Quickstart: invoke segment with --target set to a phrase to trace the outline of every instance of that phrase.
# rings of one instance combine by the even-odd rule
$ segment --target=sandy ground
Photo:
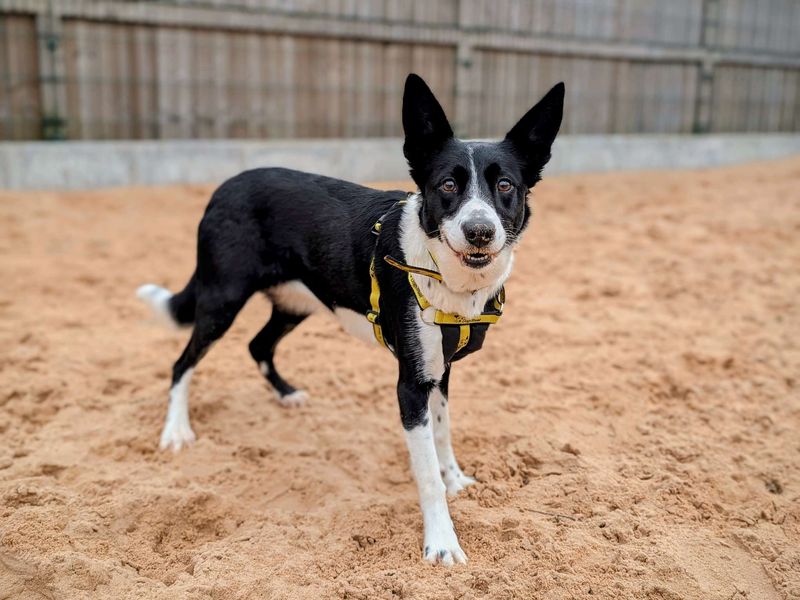
[[[455,448],[465,470],[480,481],[450,504],[469,564],[446,570],[421,562],[421,523],[394,397],[395,366],[390,354],[347,337],[329,315],[313,316],[283,343],[277,357],[285,376],[311,393],[312,402],[297,411],[278,407],[247,353],[246,344],[269,316],[269,304],[255,297],[202,364],[193,383],[191,413],[199,441],[178,455],[156,451],[171,367],[188,335],[152,325],[133,291],[149,280],[179,289],[193,269],[195,228],[212,187],[195,186],[68,193],[0,193],[0,598],[29,599],[511,598],[800,599],[800,159],[712,171],[618,174],[550,178],[536,188],[534,217],[509,284],[506,316],[490,331],[483,351],[455,366],[451,387]]]

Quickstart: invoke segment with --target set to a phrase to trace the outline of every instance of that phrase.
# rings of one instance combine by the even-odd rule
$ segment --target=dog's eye
[[[455,182],[452,178],[448,178],[440,186],[441,190],[447,193],[453,193],[457,191],[457,186]]]
[[[501,178],[497,183],[497,188],[499,192],[505,193],[511,191],[513,187],[513,185],[509,180],[505,178]]]

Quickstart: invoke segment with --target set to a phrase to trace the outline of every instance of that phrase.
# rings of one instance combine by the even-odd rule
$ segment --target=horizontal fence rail
[[[418,72],[432,85],[459,134],[470,137],[493,137],[503,134],[554,82],[566,81],[565,133],[655,133],[800,131],[800,3],[796,0],[361,0],[157,0],[147,2],[116,0],[3,0],[0,4],[0,140],[67,139],[127,139],[391,137],[401,135],[400,110],[403,81],[408,72]]]

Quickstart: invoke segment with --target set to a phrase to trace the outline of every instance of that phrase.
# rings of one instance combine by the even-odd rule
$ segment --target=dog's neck
[[[510,274],[513,263],[513,247],[504,248],[491,264],[482,269],[473,269],[464,265],[459,257],[438,238],[428,238],[421,225],[419,215],[421,195],[418,193],[410,196],[404,206],[400,221],[400,242],[406,264],[441,272],[443,281],[439,282],[432,278],[422,275],[412,274],[416,283],[430,304],[441,311],[457,314],[468,318],[473,318],[481,314],[487,301],[499,291]]]

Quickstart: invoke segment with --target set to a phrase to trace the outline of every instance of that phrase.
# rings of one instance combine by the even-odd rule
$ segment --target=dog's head
[[[404,153],[410,167],[410,172],[421,193],[420,224],[427,236],[429,248],[437,260],[445,278],[462,280],[465,288],[495,279],[508,271],[514,247],[527,224],[530,212],[527,202],[528,192],[539,180],[543,168],[550,158],[551,148],[563,118],[564,83],[556,84],[499,142],[465,142],[456,138],[441,106],[425,82],[418,75],[412,74],[406,79],[402,115],[405,134]]]

